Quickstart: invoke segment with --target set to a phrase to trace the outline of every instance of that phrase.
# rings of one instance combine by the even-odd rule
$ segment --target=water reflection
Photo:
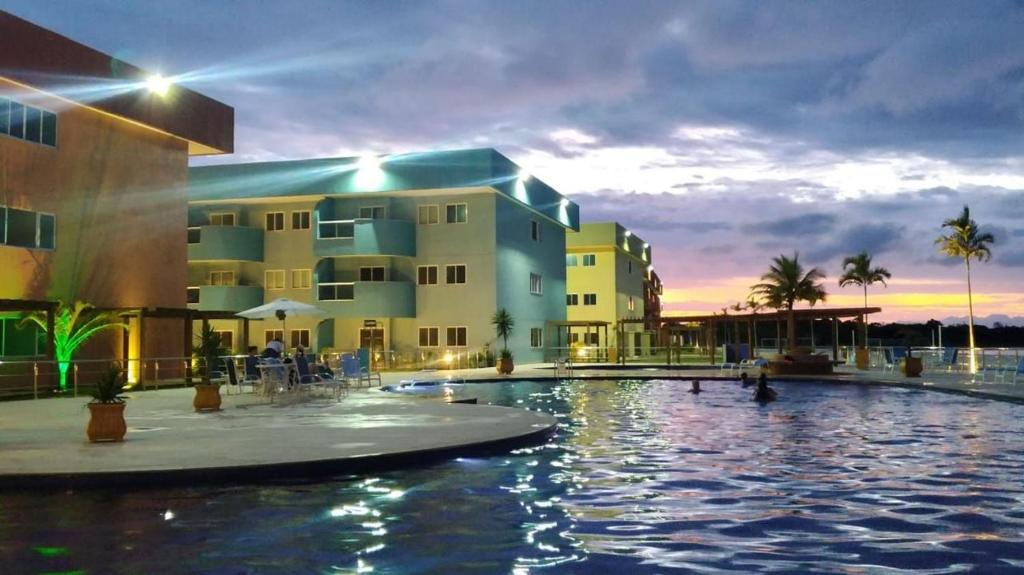
[[[1024,568],[1024,486],[1024,425],[1020,406],[908,390],[774,383],[783,399],[766,407],[745,400],[750,395],[733,384],[710,383],[699,397],[686,393],[684,383],[607,381],[561,384],[523,382],[475,388],[480,400],[549,411],[560,418],[556,441],[494,458],[462,458],[439,465],[369,477],[344,477],[325,482],[131,492],[71,493],[44,496],[8,494],[0,498],[0,562],[32,572],[295,573],[654,573],[676,568],[701,572],[872,572],[901,573],[994,572]]]

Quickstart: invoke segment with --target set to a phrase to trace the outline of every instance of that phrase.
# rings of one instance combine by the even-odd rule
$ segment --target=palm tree
[[[856,285],[863,287],[865,312],[861,319],[862,323],[863,339],[860,347],[865,348],[867,341],[868,324],[866,320],[868,303],[867,294],[869,284],[880,283],[887,287],[886,280],[891,278],[891,273],[883,267],[871,268],[872,258],[865,250],[854,256],[846,257],[843,261],[844,274],[839,278],[839,286]]]
[[[96,333],[105,329],[128,329],[122,319],[116,312],[98,311],[90,304],[80,301],[70,305],[60,300],[55,312],[54,333],[46,335],[52,337],[59,373],[59,389],[64,392],[67,388],[67,373],[72,358],[76,350]],[[19,328],[33,322],[45,333],[47,329],[47,316],[45,312],[33,312],[24,316],[19,323]]]
[[[495,326],[496,334],[503,339],[504,347],[502,356],[508,355],[507,339],[512,332],[514,325],[514,321],[507,309],[501,308],[496,311],[493,316],[491,322]]]
[[[751,293],[757,296],[768,305],[780,309],[784,308],[787,312],[787,337],[789,349],[793,350],[796,346],[796,323],[793,308],[796,301],[806,301],[812,306],[819,301],[824,301],[827,295],[823,285],[818,282],[827,276],[816,267],[805,272],[798,260],[799,254],[795,253],[792,259],[782,255],[772,259],[773,263],[768,272],[761,276],[762,282],[751,286]]]
[[[979,233],[978,225],[970,216],[969,208],[966,204],[958,218],[948,219],[942,224],[942,228],[950,228],[950,235],[942,235],[934,241],[939,247],[940,251],[950,257],[963,257],[966,267],[969,310],[969,330],[970,368],[971,374],[976,373],[976,363],[974,351],[975,345],[974,333],[972,292],[970,276],[970,260],[986,261],[991,258],[991,251],[989,245],[996,241],[991,233]]]

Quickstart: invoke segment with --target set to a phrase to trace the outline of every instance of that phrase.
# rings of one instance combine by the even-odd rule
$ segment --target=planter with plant
[[[126,432],[126,423],[124,417],[125,400],[122,395],[124,388],[124,381],[120,368],[112,366],[99,377],[92,392],[93,400],[86,405],[90,411],[90,418],[87,428],[87,436],[90,442],[122,442]]]
[[[512,353],[508,350],[507,341],[512,332],[514,325],[514,321],[510,313],[504,308],[497,310],[492,318],[492,323],[495,327],[497,336],[502,338],[503,342],[503,346],[497,366],[497,373],[507,375],[513,372],[514,366]]]
[[[220,383],[212,380],[216,369],[220,364],[222,356],[227,355],[227,350],[221,346],[220,335],[207,325],[201,331],[197,338],[197,343],[193,349],[193,353],[201,363],[202,374],[200,383],[194,384],[195,390],[193,404],[195,411],[219,411],[222,402],[220,394]]]
[[[923,370],[922,358],[912,356],[912,348],[909,346],[906,347],[906,354],[901,365],[901,372],[907,377],[920,377]]]

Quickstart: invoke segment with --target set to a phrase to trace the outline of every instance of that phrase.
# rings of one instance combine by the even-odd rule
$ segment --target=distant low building
[[[238,321],[213,322],[238,351],[246,343],[261,346],[279,336],[287,345],[339,352],[367,347],[380,364],[391,366],[430,364],[448,356],[465,363],[466,356],[501,350],[490,319],[498,308],[507,308],[516,323],[509,344],[518,362],[540,361],[551,334],[546,332],[547,322],[565,320],[565,235],[578,227],[578,207],[535,177],[525,177],[512,161],[491,148],[356,158],[338,158],[196,167],[191,169],[189,191],[189,306],[202,310],[243,310],[283,297],[313,304],[328,313],[321,318],[301,318],[253,323],[247,335]]]

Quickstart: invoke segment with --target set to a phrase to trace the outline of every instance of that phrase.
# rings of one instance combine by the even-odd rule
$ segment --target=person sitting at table
[[[245,374],[244,376],[247,381],[259,380],[260,378],[258,367],[260,359],[257,346],[249,346],[247,350],[248,354],[244,360]]]
[[[328,358],[325,353],[317,363],[316,361],[317,370],[322,378],[330,380],[334,378],[334,374],[333,370],[329,367],[328,362]]]
[[[261,354],[261,357],[265,359],[281,359],[283,352],[283,342],[277,339],[274,339],[267,343],[266,347]]]

